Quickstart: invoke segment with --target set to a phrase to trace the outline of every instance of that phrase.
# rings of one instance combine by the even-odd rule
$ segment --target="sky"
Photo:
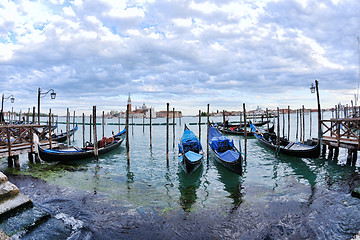
[[[48,112],[50,107],[55,114],[65,114],[67,108],[78,113],[89,114],[95,104],[98,111],[124,111],[130,93],[133,107],[144,103],[157,111],[166,110],[166,103],[187,115],[195,115],[200,110],[205,111],[210,103],[210,111],[222,110],[239,111],[245,102],[248,111],[259,106],[263,109],[288,108],[299,108],[303,105],[307,108],[316,108],[316,95],[310,93],[310,85],[318,78],[322,108],[329,108],[339,103],[351,105],[358,90],[360,61],[359,53],[360,19],[360,1],[356,0],[244,0],[133,0],[129,1],[115,0],[32,0],[0,1],[0,73],[1,93],[6,97],[12,95],[16,98],[13,104],[8,100],[4,104],[4,110],[25,111],[37,105],[38,87],[44,93],[53,88],[56,93],[56,100],[51,100],[49,94],[41,98],[41,112]]]

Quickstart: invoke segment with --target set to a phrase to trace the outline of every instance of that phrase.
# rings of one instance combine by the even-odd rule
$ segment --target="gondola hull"
[[[277,146],[276,144],[269,140],[264,139],[263,135],[256,127],[252,126],[251,127],[257,140],[263,145],[273,150],[278,154],[283,154],[294,157],[307,158],[315,158],[319,157],[320,153],[320,142],[315,145],[305,145],[300,143],[287,141],[287,144]]]
[[[184,132],[180,140],[179,147],[179,153],[178,157],[179,163],[184,171],[185,172],[189,175],[196,171],[202,163],[203,155],[204,154],[202,148],[201,143],[199,140],[189,128],[185,125]]]
[[[240,175],[242,174],[242,159],[239,155],[239,157],[236,161],[230,162],[226,161],[221,157],[220,157],[219,153],[214,150],[211,148],[212,151],[215,157],[215,160],[223,166],[231,171]]]
[[[79,151],[74,149],[74,151],[70,151],[54,150],[44,149],[39,146],[38,148],[39,150],[39,155],[42,160],[49,162],[70,162],[83,159],[90,158],[94,157],[94,151],[93,149],[89,150],[81,150]],[[109,152],[119,147],[123,141],[123,138],[122,140],[116,141],[103,147],[98,149],[98,154],[101,155],[105,153]]]
[[[179,163],[184,171],[185,172],[189,175],[196,171],[200,166],[201,166],[202,162],[203,155],[194,153],[195,152],[187,152],[186,154],[182,154],[182,155],[178,157]],[[191,157],[188,155],[191,154],[195,156]],[[192,159],[189,159],[190,158]]]
[[[233,145],[232,141],[231,141],[222,135],[215,127],[211,126],[209,130],[209,144],[212,151],[215,157],[215,160],[223,166],[231,171],[240,175],[242,174],[242,159],[241,152]],[[219,144],[215,143],[220,139],[228,142],[231,143],[228,148],[229,149],[223,150],[220,149],[215,147]]]

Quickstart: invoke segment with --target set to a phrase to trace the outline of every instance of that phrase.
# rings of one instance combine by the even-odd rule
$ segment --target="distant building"
[[[174,113],[176,114],[174,114],[173,115],[173,111],[169,111],[169,118],[173,118],[174,116],[175,115],[175,119],[176,118],[182,117],[182,115],[180,111],[175,111]],[[167,116],[167,111],[158,111],[160,112],[156,112],[156,117],[159,118],[166,118]]]

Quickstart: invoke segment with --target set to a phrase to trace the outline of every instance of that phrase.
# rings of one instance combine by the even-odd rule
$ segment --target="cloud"
[[[162,110],[167,102],[186,113],[196,113],[195,109],[205,108],[207,103],[227,109],[238,108],[245,101],[250,107],[284,105],[299,102],[296,92],[303,91],[306,97],[309,93],[308,88],[315,78],[319,79],[326,101],[325,105],[334,106],[332,95],[354,91],[357,86],[358,76],[357,38],[360,28],[360,23],[357,10],[360,4],[356,1],[303,1],[287,0],[269,1],[170,1],[164,0],[142,1],[74,1],[36,1],[8,1],[0,3],[0,76],[2,80],[4,93],[15,93],[25,99],[16,107],[23,110],[36,104],[36,92],[38,87],[44,89],[56,89],[58,99],[43,107],[55,106],[55,110],[63,113],[67,107],[84,109],[87,104],[90,111],[92,105],[110,109],[125,108],[128,93],[149,105]],[[306,103],[314,107],[313,98],[309,95],[299,105]],[[344,94],[344,101],[350,101],[352,94]]]

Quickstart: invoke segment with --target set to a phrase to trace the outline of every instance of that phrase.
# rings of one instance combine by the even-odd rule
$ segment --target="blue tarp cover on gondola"
[[[185,129],[182,137],[181,140],[182,145],[182,149],[180,148],[181,153],[183,149],[184,152],[190,151],[189,150],[197,152],[200,150],[200,146],[198,140],[192,131]]]

